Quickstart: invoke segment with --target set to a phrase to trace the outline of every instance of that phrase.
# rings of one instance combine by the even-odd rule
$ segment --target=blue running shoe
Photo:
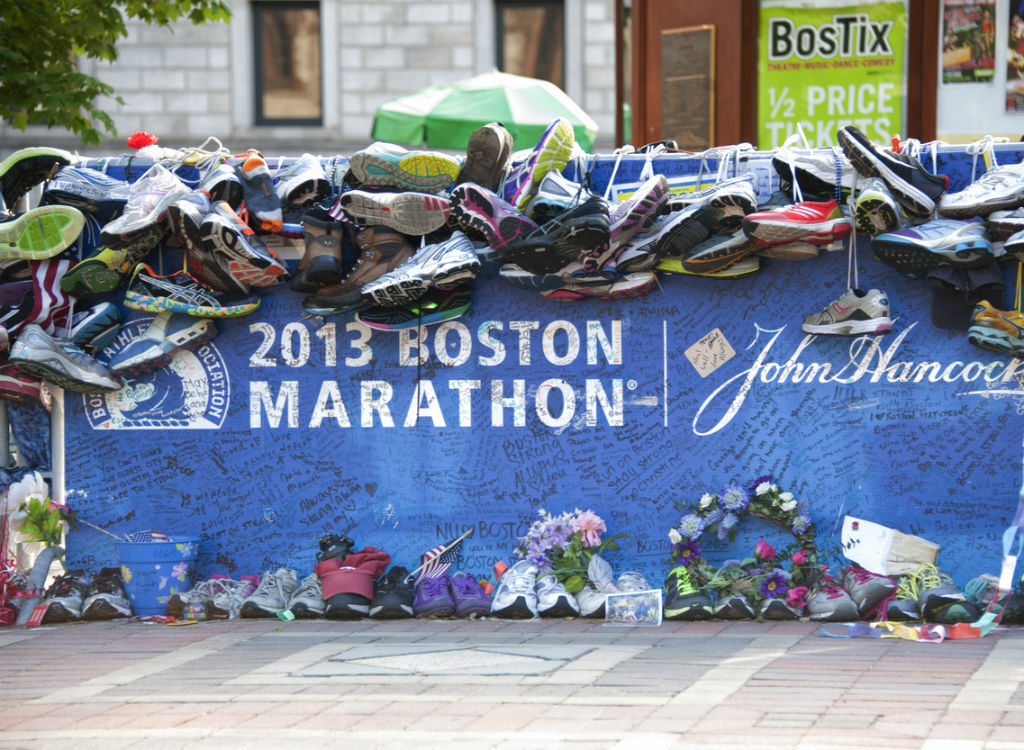
[[[199,317],[237,317],[246,315],[258,309],[261,299],[257,296],[228,293],[214,290],[198,281],[183,269],[167,276],[159,276],[148,264],[140,263],[136,268],[129,283],[123,306],[133,309],[150,312],[180,312]]]
[[[109,364],[110,372],[120,376],[137,375],[168,366],[181,351],[194,351],[213,339],[218,332],[214,321],[208,318],[200,318],[178,313],[160,313],[155,316],[148,327],[113,357]]]
[[[879,260],[911,278],[922,278],[934,267],[945,265],[968,269],[984,267],[992,261],[993,257],[991,244],[986,237],[986,225],[981,218],[976,217],[968,221],[946,218],[933,220],[920,225],[888,233],[879,234],[872,241],[872,249]]]
[[[571,123],[563,118],[558,118],[551,122],[526,160],[513,169],[505,180],[501,194],[503,199],[520,210],[524,210],[536,191],[538,185],[550,171],[561,171],[569,161],[575,141],[574,133]]]
[[[112,342],[119,332],[121,321],[119,307],[109,302],[101,302],[86,310],[74,314],[69,335],[71,341],[88,352],[96,353],[101,351]]]
[[[41,204],[69,205],[91,214],[104,224],[111,221],[122,213],[131,194],[128,182],[110,176],[103,172],[84,166],[69,165],[62,168],[47,185],[42,197]]]

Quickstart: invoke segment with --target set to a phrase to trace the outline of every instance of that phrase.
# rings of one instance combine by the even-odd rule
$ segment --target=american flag
[[[463,536],[449,541],[444,544],[436,546],[421,555],[420,561],[421,565],[415,581],[417,585],[424,578],[431,578],[438,577],[450,568],[461,557],[463,542],[466,535]]]
[[[156,530],[150,530],[131,533],[127,540],[132,543],[166,542],[171,541],[170,537]]]

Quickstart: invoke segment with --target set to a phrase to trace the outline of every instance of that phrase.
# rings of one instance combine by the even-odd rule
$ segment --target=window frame
[[[564,90],[567,90],[569,70],[567,49],[569,45],[567,38],[569,24],[567,19],[568,15],[567,3],[563,0],[494,0],[494,24],[495,68],[504,71],[505,46],[504,39],[504,16],[503,11],[507,8],[550,8],[560,10],[562,19],[562,32],[561,41],[562,49],[561,82],[553,82]]]
[[[320,0],[251,0],[250,5],[252,17],[251,30],[251,39],[253,54],[253,121],[255,126],[265,127],[284,126],[309,126],[320,127],[324,126],[325,88],[323,72],[324,38],[323,10]],[[319,18],[319,57],[318,74],[320,89],[319,96],[320,116],[313,118],[280,118],[268,117],[264,112],[265,81],[263,59],[263,15],[261,11],[267,8],[285,10],[316,10]]]

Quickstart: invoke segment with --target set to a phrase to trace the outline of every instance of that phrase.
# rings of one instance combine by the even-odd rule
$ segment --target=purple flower
[[[700,558],[702,551],[700,546],[696,541],[690,540],[676,546],[677,559],[680,564],[687,566],[694,564]]]
[[[720,541],[727,537],[729,530],[736,526],[738,519],[736,515],[730,513],[725,515],[724,515],[718,529],[718,537]]]
[[[794,534],[803,534],[808,528],[810,524],[810,519],[804,515],[799,515],[794,518],[792,525],[792,530]]]
[[[705,527],[706,529],[721,521],[724,515],[723,511],[719,508],[715,508],[704,517]]]
[[[788,592],[788,579],[786,575],[783,571],[777,570],[771,573],[762,583],[760,589],[761,596],[765,598],[781,598],[786,596]]]
[[[738,513],[745,510],[750,500],[749,493],[739,485],[731,484],[725,487],[722,492],[720,501],[723,508],[727,511],[734,513]]]
[[[689,513],[681,517],[678,526],[679,533],[685,538],[690,539],[699,538],[705,527],[705,522],[703,518],[693,513]]]

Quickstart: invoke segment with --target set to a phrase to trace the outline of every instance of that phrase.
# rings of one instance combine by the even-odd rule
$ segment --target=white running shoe
[[[155,225],[163,222],[169,206],[176,201],[188,195],[191,191],[178,177],[160,164],[155,164],[136,181],[130,185],[130,194],[121,215],[104,225],[101,231],[101,243],[107,247],[114,249],[122,247],[130,243]]]
[[[244,618],[262,618],[275,617],[278,613],[287,609],[292,595],[299,586],[299,581],[294,570],[281,568],[276,571],[264,573],[258,587],[244,602],[241,607],[240,616]]]
[[[537,605],[537,612],[542,617],[574,617],[580,614],[579,606],[576,600],[554,574],[548,574],[538,578],[536,583]]]
[[[824,311],[808,316],[801,327],[804,333],[847,336],[856,336],[866,334],[878,335],[892,332],[893,327],[889,312],[887,295],[880,290],[872,289],[865,292],[858,289],[848,289],[843,296],[829,305]]]
[[[965,219],[975,216],[986,216],[994,211],[1013,209],[1024,205],[1024,164],[996,166],[986,172],[965,189],[955,193],[942,194],[937,206],[938,211],[942,216]]]
[[[520,560],[505,572],[500,578],[492,600],[491,612],[495,617],[510,619],[528,619],[538,616],[538,597],[535,589],[538,569],[527,560]]]

